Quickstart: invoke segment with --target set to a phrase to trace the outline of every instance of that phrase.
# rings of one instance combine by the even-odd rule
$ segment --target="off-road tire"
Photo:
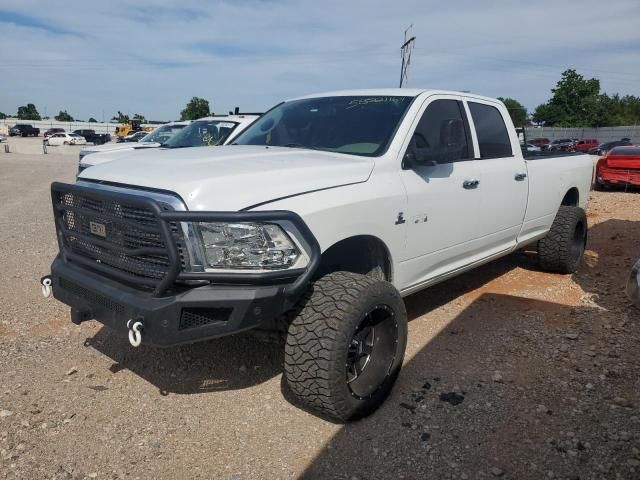
[[[300,406],[324,417],[339,422],[346,422],[367,416],[377,409],[387,397],[400,371],[406,346],[407,328],[407,316],[404,303],[398,291],[388,282],[363,275],[346,272],[332,272],[314,282],[299,303],[299,310],[289,327],[285,350],[284,375],[289,392]],[[386,352],[362,368],[374,368],[381,380],[367,385],[372,391],[365,396],[356,395],[347,380],[347,367],[349,349],[353,344],[354,336],[372,312],[382,311],[390,315],[380,322],[380,332],[389,332],[382,329],[382,325],[391,326],[394,335],[380,333],[375,335],[374,348],[386,345]]]
[[[292,321],[298,313],[299,307],[290,310],[272,319],[266,320],[257,327],[248,331],[250,336],[263,343],[285,346],[289,327]],[[370,268],[366,275],[368,277],[379,280],[384,280],[385,276],[383,268],[379,265],[375,265]]]
[[[545,271],[568,274],[576,271],[580,265],[587,241],[587,219],[584,210],[578,207],[561,205],[550,230],[545,237],[538,242],[538,254],[540,266]]]

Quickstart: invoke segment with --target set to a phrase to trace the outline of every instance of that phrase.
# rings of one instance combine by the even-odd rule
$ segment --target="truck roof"
[[[421,94],[427,93],[431,94],[454,95],[461,95],[482,100],[496,102],[496,98],[487,97],[466,92],[445,90],[431,89],[399,88],[380,88],[376,89],[360,89],[332,91],[313,94],[293,98],[286,100],[288,101],[312,98],[335,96],[404,96],[415,97]]]

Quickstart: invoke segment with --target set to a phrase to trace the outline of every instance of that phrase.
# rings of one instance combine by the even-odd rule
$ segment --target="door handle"
[[[463,181],[463,188],[466,189],[473,189],[477,188],[480,182],[478,181],[480,180],[467,180]]]
[[[525,173],[516,173],[514,177],[515,180],[518,181],[524,181],[527,176],[527,174]]]

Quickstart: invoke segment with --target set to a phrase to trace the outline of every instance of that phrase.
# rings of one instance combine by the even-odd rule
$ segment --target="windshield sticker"
[[[228,122],[220,122],[218,125],[219,127],[224,128],[232,128],[236,125],[234,123]]]
[[[374,104],[379,104],[388,103],[402,101],[403,97],[396,97],[390,96],[392,97],[373,97],[357,98],[350,101],[347,109],[353,108],[358,106]]]

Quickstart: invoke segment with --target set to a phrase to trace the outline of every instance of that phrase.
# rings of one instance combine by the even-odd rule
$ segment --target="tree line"
[[[516,126],[537,125],[560,127],[598,127],[640,124],[640,97],[632,95],[625,95],[601,93],[600,80],[596,78],[587,79],[574,69],[566,69],[561,75],[560,79],[551,91],[551,97],[547,102],[540,105],[530,114],[524,105],[515,99],[498,97],[506,106]],[[180,120],[192,120],[213,115],[208,99],[193,96],[180,113]],[[42,120],[34,104],[30,103],[19,107],[16,116],[22,120]],[[119,123],[128,123],[133,119],[146,123],[145,115],[135,114],[131,117],[119,111],[110,120]],[[75,120],[66,110],[61,110],[54,118],[58,121],[70,122]],[[0,112],[0,119],[7,118],[4,113]],[[92,116],[88,122],[97,122]]]
[[[571,127],[576,128],[633,125],[640,124],[640,97],[632,95],[623,95],[602,93],[599,79],[595,78],[587,79],[574,69],[567,69],[561,75],[560,79],[551,91],[551,97],[547,102],[537,106],[531,115],[521,103],[512,98],[500,98],[505,104],[516,126],[532,125],[540,125],[558,127]]]
[[[197,97],[193,97],[180,113],[180,120],[193,120],[212,115],[213,113],[210,108],[209,101],[203,98]],[[29,103],[19,107],[15,116],[21,120],[48,120],[50,117],[42,117],[33,103]],[[124,114],[118,110],[116,114],[111,118],[111,121],[124,124],[128,123],[132,120],[138,120],[142,123],[147,123],[145,116],[137,113],[130,117],[128,114]],[[61,110],[58,114],[54,116],[55,121],[65,122],[84,121],[74,117],[65,110]],[[9,118],[7,114],[0,112],[0,119],[4,119]],[[87,122],[97,123],[96,119],[92,117]]]

